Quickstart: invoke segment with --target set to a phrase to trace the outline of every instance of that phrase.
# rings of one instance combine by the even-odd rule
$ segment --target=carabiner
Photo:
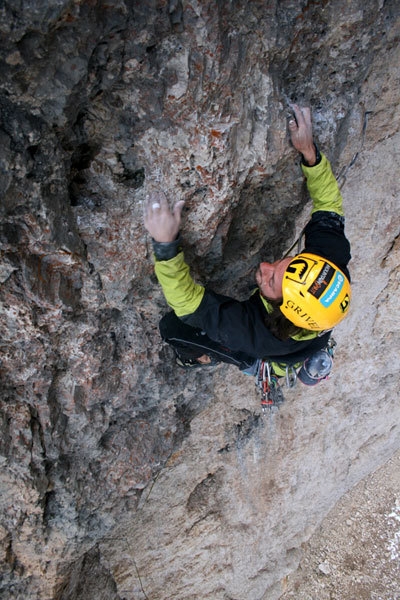
[[[292,366],[287,365],[286,367],[286,371],[285,378],[286,385],[289,389],[295,387],[297,380],[297,373],[294,367]]]

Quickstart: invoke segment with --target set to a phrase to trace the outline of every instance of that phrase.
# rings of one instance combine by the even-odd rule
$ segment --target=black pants
[[[205,354],[219,361],[235,365],[242,370],[246,369],[252,365],[256,359],[242,352],[235,352],[212,340],[200,329],[188,325],[176,316],[174,312],[169,312],[160,321],[159,326],[162,339],[174,348],[179,355],[185,359],[195,359]]]

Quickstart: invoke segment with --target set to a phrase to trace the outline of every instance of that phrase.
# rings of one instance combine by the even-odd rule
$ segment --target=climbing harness
[[[303,365],[285,365],[285,374],[282,378],[287,388],[291,389],[295,387],[298,379],[307,385],[314,385],[324,379],[328,378],[331,368],[333,360],[335,348],[337,343],[331,336],[324,350],[319,351],[304,361]],[[258,360],[257,363],[255,377],[255,385],[261,392],[261,408],[263,413],[270,411],[275,407],[279,408],[285,399],[279,377],[274,373],[272,364],[266,360]],[[322,354],[328,359],[329,367],[329,371],[326,367],[326,362],[320,360]]]

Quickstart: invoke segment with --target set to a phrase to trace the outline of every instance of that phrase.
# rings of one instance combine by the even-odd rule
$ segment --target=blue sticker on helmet
[[[344,276],[340,272],[336,272],[335,276],[331,284],[327,289],[325,293],[321,296],[320,301],[325,307],[329,307],[336,299],[343,287],[345,280]]]

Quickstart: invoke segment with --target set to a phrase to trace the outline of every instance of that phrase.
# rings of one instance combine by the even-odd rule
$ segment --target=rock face
[[[281,600],[308,600],[313,597],[322,600],[347,600],[351,598],[397,598],[399,589],[400,565],[399,557],[400,547],[399,525],[400,507],[398,499],[400,484],[400,452],[398,451],[389,461],[350,490],[336,505],[325,519],[320,527],[307,543],[298,569],[288,579],[286,592],[281,596]]]
[[[281,594],[285,577],[297,567],[302,546],[343,493],[384,462],[400,447],[398,390],[399,354],[399,122],[400,11],[396,0],[318,2],[157,0],[53,1],[3,5],[0,11],[1,113],[1,366],[1,597],[49,599],[275,599]],[[171,199],[187,200],[183,236],[187,257],[198,280],[210,284],[216,291],[244,297],[259,259],[278,259],[305,225],[310,210],[295,153],[289,146],[285,124],[290,100],[312,105],[316,136],[341,182],[352,252],[353,304],[351,314],[335,332],[338,348],[333,377],[313,390],[298,387],[285,393],[287,400],[279,412],[262,417],[253,381],[226,364],[195,375],[177,371],[158,334],[157,323],[166,306],[153,275],[150,241],[141,223],[144,195],[162,187]]]

